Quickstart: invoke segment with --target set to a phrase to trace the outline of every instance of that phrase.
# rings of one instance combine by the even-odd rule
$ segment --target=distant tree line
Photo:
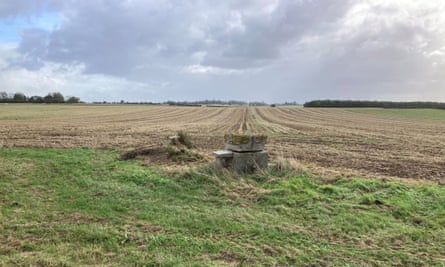
[[[155,102],[139,101],[141,102],[131,101],[126,101],[122,100],[120,101],[93,101],[92,104],[101,105],[99,104],[110,105],[123,104],[140,105],[161,105],[162,103]]]
[[[218,105],[222,106],[233,105],[248,106],[246,105],[253,106],[264,106],[269,105],[264,102],[258,102],[260,101],[253,102],[249,102],[234,100],[222,101],[224,100],[201,100],[199,101],[167,101],[163,103],[165,104],[179,106],[192,106],[213,105]]]
[[[212,106],[226,106],[230,105],[239,106],[267,106],[268,104],[264,102],[255,101],[253,102],[249,102],[234,100],[225,101],[219,100],[211,100],[189,101],[171,101],[171,100],[163,102],[146,102],[142,101],[138,102],[132,101],[126,101],[122,100],[118,102],[114,101],[107,102],[109,101],[96,101],[92,103],[97,104],[132,104],[161,105],[184,106],[203,106],[207,105]]]
[[[6,92],[0,92],[0,103],[80,103],[80,98],[72,96],[66,98],[59,92],[48,93],[45,97],[35,95],[29,97],[20,92],[11,94]]]
[[[160,105],[183,106],[232,106],[230,105],[237,106],[267,106],[268,104],[264,102],[255,101],[253,102],[249,102],[233,100],[226,101],[218,100],[212,100],[190,101],[171,101],[171,100],[163,102],[146,102],[142,101],[138,102],[134,101],[126,101],[122,100],[117,102],[115,101],[94,101],[93,104],[130,104],[135,105],[133,104],[144,105]]]
[[[402,102],[380,101],[367,101],[345,100],[315,100],[304,103],[304,107],[311,107],[330,108],[334,107],[349,108],[411,108],[409,109],[418,108],[426,108],[441,109],[445,109],[445,103],[437,102]]]
[[[277,104],[280,105],[290,106],[295,105],[301,105],[295,101],[291,101],[293,102],[285,102],[281,104]]]

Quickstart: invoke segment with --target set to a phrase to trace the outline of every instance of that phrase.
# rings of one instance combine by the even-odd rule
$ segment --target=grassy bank
[[[302,265],[306,264],[325,265],[444,265],[445,259],[445,187],[429,185],[406,185],[400,183],[358,179],[326,182],[321,178],[276,168],[255,176],[239,177],[217,173],[207,165],[197,170],[179,173],[144,167],[137,161],[120,161],[116,151],[81,149],[60,150],[52,149],[16,149],[0,148],[0,265],[70,266],[91,265],[127,266],[132,265]]]

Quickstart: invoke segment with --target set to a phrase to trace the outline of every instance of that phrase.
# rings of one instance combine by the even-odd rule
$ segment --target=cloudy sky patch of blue
[[[18,17],[6,18],[0,19],[0,43],[18,44],[21,40],[22,31],[25,29],[40,29],[48,31],[54,30],[58,28],[60,24],[60,18],[57,13],[49,12],[44,12],[31,17],[17,16]]]

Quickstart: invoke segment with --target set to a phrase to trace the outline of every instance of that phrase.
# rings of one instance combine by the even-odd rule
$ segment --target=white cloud
[[[90,75],[84,74],[84,66],[80,65],[66,65],[54,63],[45,63],[43,67],[38,70],[29,70],[19,67],[15,67],[9,68],[0,72],[0,82],[3,91],[14,92],[21,92],[28,96],[35,95],[39,95],[43,96],[51,92],[60,92],[65,95],[76,96],[80,97],[83,101],[118,101],[122,99],[133,101],[147,101],[151,100],[158,89],[169,85],[167,84],[150,84],[131,81],[121,78],[104,75]]]
[[[6,69],[10,66],[10,63],[20,57],[20,55],[16,50],[16,46],[13,44],[0,44],[0,72]]]
[[[184,71],[189,73],[196,74],[207,74],[226,75],[240,75],[247,72],[253,70],[251,70],[229,69],[210,66],[205,66],[198,64],[194,65],[190,65],[184,68]]]

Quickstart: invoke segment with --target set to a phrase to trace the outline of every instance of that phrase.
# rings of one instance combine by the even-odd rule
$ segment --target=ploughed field
[[[273,159],[286,158],[303,169],[327,177],[340,177],[357,176],[383,178],[394,178],[415,181],[425,181],[445,184],[445,111],[360,109],[322,109],[286,107],[190,107],[131,105],[42,105],[10,104],[0,106],[0,147],[41,147],[70,148],[83,147],[125,149],[142,147],[153,148],[164,146],[167,137],[183,130],[190,135],[201,152],[210,156],[213,150],[223,148],[223,134],[232,132],[247,133],[262,133],[269,135],[269,142],[266,147]]]

